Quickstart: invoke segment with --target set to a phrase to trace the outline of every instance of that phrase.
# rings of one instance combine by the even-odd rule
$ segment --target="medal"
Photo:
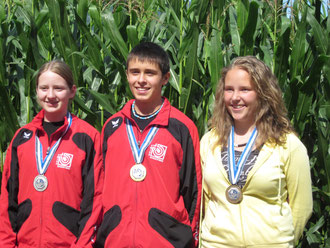
[[[243,170],[244,165],[251,152],[257,137],[257,130],[255,127],[241,155],[237,164],[235,162],[234,138],[234,128],[233,125],[228,140],[228,158],[229,166],[228,171],[229,179],[232,185],[227,188],[226,193],[226,197],[229,202],[233,204],[237,204],[241,202],[243,197],[242,191],[240,187],[236,185]]]
[[[46,172],[54,155],[58,148],[62,138],[67,132],[69,129],[72,123],[72,118],[71,113],[67,112],[68,125],[67,125],[66,129],[62,134],[61,136],[57,141],[52,147],[48,147],[45,159],[43,159],[43,148],[36,132],[35,139],[35,151],[37,168],[39,175],[35,177],[33,184],[34,184],[34,188],[38,191],[43,191],[47,188],[48,184],[48,180],[47,179],[44,175]]]
[[[243,197],[241,188],[239,186],[235,185],[230,185],[226,190],[226,197],[229,202],[233,204],[237,204],[241,202]]]
[[[130,171],[130,175],[132,179],[133,180],[139,182],[137,181],[142,181],[144,180],[146,176],[146,172],[147,172],[145,167],[141,164],[135,164],[135,165],[131,167]]]
[[[47,178],[43,175],[37,175],[34,180],[33,184],[35,189],[40,192],[45,191],[48,185],[48,182]]]
[[[130,175],[131,179],[137,182],[142,181],[145,179],[146,175],[146,167],[142,165],[142,163],[146,149],[147,149],[157,132],[159,128],[155,126],[151,127],[151,128],[143,142],[140,148],[136,140],[135,135],[133,131],[132,125],[129,119],[127,117],[126,120],[126,129],[130,145],[134,159],[136,163],[130,170]]]

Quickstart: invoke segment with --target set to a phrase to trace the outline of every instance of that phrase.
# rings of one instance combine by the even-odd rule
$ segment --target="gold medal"
[[[240,187],[236,185],[230,185],[226,190],[226,197],[229,202],[233,204],[237,204],[241,202],[243,197],[242,191]]]
[[[130,171],[130,175],[131,179],[138,182],[138,181],[142,181],[144,180],[146,176],[146,172],[147,172],[145,167],[141,164],[135,164],[135,165],[131,167]]]
[[[41,192],[45,190],[46,190],[47,186],[48,186],[48,182],[47,178],[43,175],[37,175],[34,180],[33,184],[35,189],[40,192]]]

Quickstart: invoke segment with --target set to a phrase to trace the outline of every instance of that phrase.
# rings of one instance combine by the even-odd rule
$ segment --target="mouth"
[[[59,103],[57,102],[53,102],[45,101],[46,105],[52,107],[57,105]]]
[[[149,89],[150,88],[139,87],[134,88],[140,93],[146,93]]]
[[[232,109],[235,110],[240,110],[244,108],[246,106],[244,105],[231,105]]]

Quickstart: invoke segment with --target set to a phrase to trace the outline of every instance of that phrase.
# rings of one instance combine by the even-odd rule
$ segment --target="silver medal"
[[[46,190],[47,186],[48,186],[48,182],[47,178],[43,175],[37,175],[34,180],[33,184],[35,189],[40,192],[41,192],[45,190]]]

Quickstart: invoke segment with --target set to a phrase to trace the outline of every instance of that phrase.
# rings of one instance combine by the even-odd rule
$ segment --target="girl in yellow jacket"
[[[309,161],[306,148],[297,137],[287,117],[287,112],[282,99],[282,93],[275,77],[267,65],[252,56],[236,58],[232,64],[222,70],[221,78],[216,93],[216,97],[213,115],[210,121],[211,130],[203,136],[201,143],[201,156],[203,172],[203,203],[201,229],[200,246],[205,248],[228,247],[268,247],[293,247],[302,234],[304,227],[312,212],[312,194]]]

